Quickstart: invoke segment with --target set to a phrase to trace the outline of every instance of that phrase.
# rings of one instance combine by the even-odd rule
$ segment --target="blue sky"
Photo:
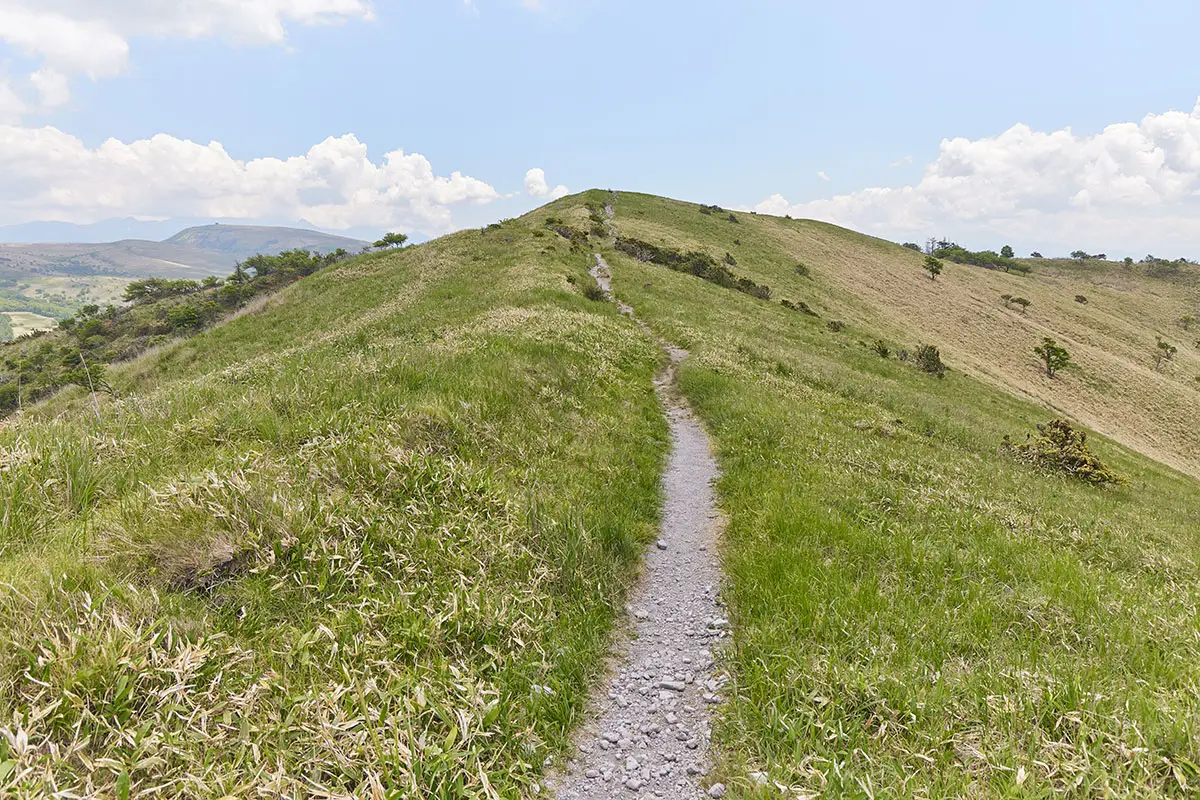
[[[647,2],[616,0],[235,0],[194,0],[187,17],[152,0],[0,0],[0,124],[0,166],[11,178],[0,190],[0,226],[47,218],[88,224],[109,217],[236,218],[366,232],[391,228],[434,234],[522,211],[545,201],[561,183],[573,191],[598,185],[799,216],[815,216],[897,239],[945,235],[978,247],[1061,248],[1200,256],[1185,249],[1200,231],[1200,74],[1193,53],[1200,8],[1188,3],[953,3]],[[527,191],[525,177],[531,168],[543,169],[549,185]],[[386,155],[402,150],[409,159],[389,169]]]

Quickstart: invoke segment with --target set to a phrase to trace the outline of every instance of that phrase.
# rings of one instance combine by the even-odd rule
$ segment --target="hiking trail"
[[[676,369],[689,353],[656,338],[671,358],[655,380],[655,388],[665,408],[673,442],[663,480],[664,505],[659,540],[645,557],[643,574],[626,607],[628,639],[617,643],[612,670],[593,694],[589,716],[576,735],[577,750],[556,782],[558,800],[583,800],[621,796],[688,800],[725,794],[721,784],[701,788],[709,768],[712,709],[722,702],[723,676],[719,675],[714,653],[728,634],[728,622],[719,601],[721,578],[718,545],[723,520],[715,505],[713,483],[719,474],[708,437],[683,398],[672,392]],[[612,297],[610,267],[598,253],[591,271],[603,290]],[[621,310],[649,332],[629,306],[613,297]]]

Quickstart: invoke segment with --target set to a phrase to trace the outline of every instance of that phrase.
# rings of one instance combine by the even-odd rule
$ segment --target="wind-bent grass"
[[[661,355],[645,336],[607,304],[587,301],[567,279],[584,280],[588,259],[519,222],[483,237],[472,231],[400,253],[356,260],[296,284],[261,311],[132,363],[113,377],[124,399],[100,404],[100,420],[80,395],[62,394],[0,432],[0,795],[158,797],[513,796],[532,787],[546,757],[562,747],[604,650],[607,632],[643,543],[653,535],[666,431],[650,385]]]
[[[736,686],[716,735],[726,781],[752,795],[746,772],[761,770],[779,782],[822,797],[1185,797],[1200,785],[1200,584],[1200,490],[1195,481],[1096,436],[1090,444],[1130,482],[1120,489],[1100,489],[1020,465],[999,447],[1005,433],[1018,439],[1054,415],[954,371],[942,382],[870,349],[876,334],[846,313],[847,330],[835,334],[821,320],[610,252],[616,291],[661,335],[693,351],[681,371],[682,387],[717,440],[724,475],[719,495],[732,520],[726,537],[727,593],[736,632],[728,663]],[[615,202],[617,232],[658,230],[663,245],[713,250],[714,236],[757,243],[755,227],[779,224],[745,215],[727,230],[683,204],[623,194]],[[769,272],[776,298],[811,299],[808,280],[784,276],[786,255],[762,252],[754,278]]]

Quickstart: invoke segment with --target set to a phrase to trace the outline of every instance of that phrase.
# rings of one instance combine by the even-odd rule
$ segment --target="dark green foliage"
[[[940,352],[936,346],[924,344],[919,344],[913,361],[919,370],[941,379],[945,377],[947,369],[940,357]]]
[[[792,302],[792,301],[786,299],[780,301],[783,306],[791,310],[797,311],[813,317],[818,317],[820,316],[803,301]]]
[[[937,276],[943,272],[943,265],[941,261],[932,255],[925,257],[925,259],[923,267],[925,271],[929,272],[931,280],[935,280]]]
[[[724,263],[730,266],[736,266],[737,262],[733,255],[727,251],[724,258]]]
[[[675,271],[688,273],[720,286],[736,290],[760,299],[769,300],[772,292],[768,286],[759,284],[747,278],[737,276],[714,258],[708,254],[692,251],[685,253],[631,238],[617,237],[615,245],[618,250],[641,261],[665,266]]]
[[[1049,337],[1044,337],[1042,344],[1034,348],[1034,352],[1042,359],[1048,377],[1053,378],[1055,374],[1068,366],[1071,360],[1071,356],[1066,349],[1057,344],[1055,340]]]
[[[1030,258],[1040,259],[1044,257],[1043,256],[1040,252],[1036,251],[1034,251],[1030,254]]]
[[[917,252],[921,252],[921,247],[919,244],[912,242],[905,242],[902,246],[905,248],[913,250]]]
[[[805,263],[798,263],[794,268],[794,271],[798,276],[807,278],[811,276],[811,270]]]
[[[389,232],[383,236],[380,240],[375,242],[372,246],[378,249],[386,249],[396,247],[403,247],[408,239],[408,235],[401,233]]]
[[[872,350],[879,356],[884,359],[888,359],[890,357],[891,353],[889,346],[881,339],[877,339],[872,346]]]
[[[12,412],[20,403],[36,400],[65,385],[86,385],[89,371],[95,392],[112,392],[106,378],[105,364],[126,360],[163,341],[202,330],[256,297],[274,291],[350,256],[343,250],[323,255],[306,251],[286,251],[276,256],[256,255],[237,265],[234,272],[223,282],[214,278],[201,282],[153,278],[129,283],[124,297],[132,304],[125,308],[85,306],[74,316],[61,320],[59,330],[1,346],[0,415]],[[80,360],[86,354],[87,370]],[[21,392],[14,391],[19,381]]]
[[[202,287],[198,282],[184,279],[174,280],[159,278],[150,278],[145,280],[135,281],[127,286],[123,297],[125,301],[137,304],[153,302],[167,298],[198,292]]]
[[[1156,368],[1160,368],[1164,362],[1172,360],[1177,352],[1177,347],[1165,341],[1159,337],[1156,337],[1156,349],[1154,355]]]
[[[1015,256],[1015,254],[1012,247],[1008,245],[1004,245],[1001,249],[1000,256],[1005,259],[1013,259]]]
[[[608,297],[607,293],[603,290],[595,279],[589,276],[584,281],[581,288],[584,296],[589,300],[598,302],[607,301]]]
[[[701,214],[709,215],[725,213],[724,211],[719,205],[710,205],[712,206],[701,205],[699,208]]]
[[[1112,471],[1088,448],[1086,432],[1075,429],[1068,420],[1056,419],[1048,423],[1038,425],[1039,437],[1014,445],[1006,435],[1003,446],[1020,461],[1045,469],[1063,472],[1073,477],[1092,484],[1121,484],[1125,482],[1123,478]]]
[[[846,326],[844,322],[836,320],[832,320],[827,323],[828,330],[837,333],[843,332]]]
[[[734,214],[730,213],[727,218],[729,222],[734,223],[738,223],[739,221]]]
[[[932,256],[957,263],[983,267],[989,269],[995,269],[1022,274],[1026,274],[1031,271],[1031,267],[1011,258],[1005,257],[993,251],[970,251],[953,242],[938,242]]]

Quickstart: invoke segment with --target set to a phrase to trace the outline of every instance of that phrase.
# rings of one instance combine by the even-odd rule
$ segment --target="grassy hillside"
[[[302,280],[254,313],[112,371],[120,401],[61,395],[0,431],[0,722],[21,744],[0,743],[0,795],[42,796],[53,788],[111,796],[127,786],[169,797],[234,796],[264,792],[286,797],[366,796],[382,785],[393,795],[507,797],[528,789],[578,713],[640,546],[653,536],[666,429],[650,386],[660,353],[610,306],[581,296],[588,258],[555,238],[514,223],[483,238],[476,230],[398,253],[356,259]]]
[[[0,430],[0,713],[19,727],[0,749],[0,790],[31,797],[55,787],[109,794],[160,787],[158,795],[532,796],[545,759],[565,748],[642,544],[653,537],[666,430],[650,384],[662,357],[640,328],[594,297],[588,254],[601,251],[613,268],[615,289],[658,334],[693,351],[679,380],[719,446],[721,503],[731,518],[723,553],[735,637],[726,658],[733,686],[717,733],[718,775],[736,795],[752,796],[751,771],[810,795],[829,797],[1187,797],[1200,782],[1200,484],[1145,453],[1196,471],[1190,352],[1143,380],[1157,399],[1143,408],[1120,387],[1141,374],[1142,333],[1187,308],[1192,283],[1081,275],[1041,266],[1026,278],[955,265],[931,282],[910,250],[821,224],[727,213],[648,196],[594,192],[562,199],[520,220],[342,264],[303,280],[232,322],[113,369],[116,401],[68,389]],[[1088,444],[1126,483],[1104,488],[1021,463],[1002,443],[1091,398],[1109,398],[1095,411],[1112,436],[1090,435]],[[1042,382],[1031,349],[1045,329],[1069,344],[1082,370]],[[940,346],[952,370],[939,380],[894,357],[922,341]],[[609,233],[679,255],[682,272],[634,258]],[[1002,308],[1002,292],[1033,299],[1027,316]]]
[[[1028,277],[947,262],[944,273],[934,282],[922,269],[923,255],[891,243],[818,222],[739,214],[737,227],[722,217],[701,215],[692,204],[667,204],[621,220],[623,234],[678,247],[687,240],[721,258],[727,251],[737,259],[740,273],[773,287],[793,286],[822,316],[854,322],[876,334],[915,346],[917,338],[938,345],[950,365],[1006,390],[1062,411],[1098,431],[1195,476],[1200,476],[1200,332],[1179,327],[1181,317],[1200,314],[1200,267],[1189,265],[1173,276],[1157,277],[1140,264],[1130,268],[1104,262],[1027,260],[1034,270]],[[1077,367],[1051,380],[1047,378],[1032,350],[1048,335],[1070,350]],[[1173,361],[1156,369],[1154,356],[1159,335],[1179,349]],[[1033,301],[1026,313],[1005,306],[1003,294],[1022,296]],[[793,267],[801,262],[811,268],[811,280],[796,282]]]
[[[725,473],[720,494],[731,519],[725,554],[736,638],[728,663],[738,689],[718,733],[727,780],[744,789],[753,770],[812,794],[830,797],[1186,796],[1200,780],[1200,628],[1197,621],[1200,490],[1195,481],[1111,441],[1092,436],[1090,443],[1129,483],[1108,490],[1024,466],[1001,447],[1005,434],[1019,441],[1053,414],[955,369],[942,381],[866,346],[882,333],[893,351],[921,340],[945,345],[954,367],[983,339],[971,325],[1008,317],[984,301],[1014,278],[954,268],[935,285],[900,248],[816,223],[699,213],[697,206],[624,193],[614,203],[616,233],[736,261],[730,270],[772,287],[771,301],[611,252],[616,290],[657,332],[694,352],[682,371],[682,387],[712,429]],[[1081,283],[1078,277],[1035,275],[1020,286],[1042,306]],[[570,197],[547,211],[583,226],[589,213]],[[827,318],[819,319],[784,307],[778,300],[805,301]],[[1135,305],[1159,320],[1170,315],[1140,296]],[[924,323],[901,331],[901,322],[927,307]],[[896,297],[897,311],[883,315],[884,295]],[[797,259],[811,267],[812,279],[794,273]],[[1009,340],[1032,322],[1012,319]],[[1016,374],[1025,374],[1020,351],[1010,357]],[[1065,380],[1041,390],[1069,393]],[[597,192],[589,197],[595,208],[609,199]],[[1089,304],[1078,325],[1100,312]],[[950,343],[936,334],[959,330]],[[830,317],[848,325],[831,331]]]

